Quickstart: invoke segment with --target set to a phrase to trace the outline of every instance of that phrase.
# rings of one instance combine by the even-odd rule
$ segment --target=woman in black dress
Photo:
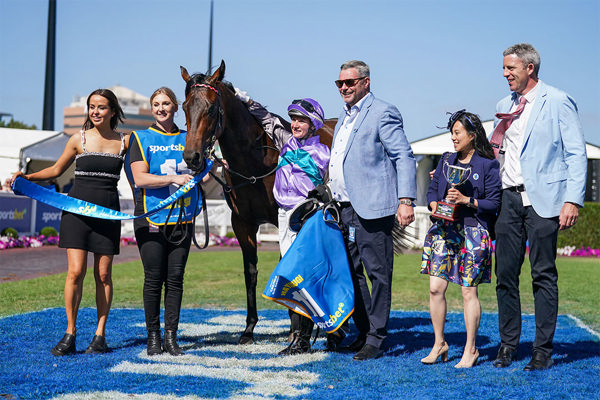
[[[128,135],[115,131],[118,123],[123,121],[124,114],[114,93],[107,89],[98,89],[90,94],[87,100],[88,115],[81,131],[70,138],[62,154],[54,165],[34,173],[25,175],[19,171],[13,176],[13,180],[18,176],[33,181],[43,181],[58,177],[75,161],[75,177],[73,186],[69,192],[69,196],[83,200],[119,211],[119,202],[117,186],[128,142]],[[76,352],[76,323],[78,311],[82,296],[83,282],[87,269],[88,252],[94,253],[94,275],[96,284],[97,328],[91,343],[86,349],[86,353],[106,353],[108,349],[105,338],[105,330],[113,293],[111,274],[114,255],[119,253],[121,221],[112,221],[74,214],[64,211],[62,215],[59,240],[59,247],[67,248],[68,270],[64,291],[65,307],[68,323],[65,335],[51,351],[53,355],[60,356]]]

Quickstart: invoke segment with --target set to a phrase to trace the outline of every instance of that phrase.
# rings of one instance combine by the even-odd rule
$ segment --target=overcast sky
[[[600,146],[600,0],[447,0],[330,0],[326,1],[308,0],[214,0],[213,66],[217,66],[222,58],[226,64],[226,78],[276,113],[283,114],[292,99],[309,96],[319,101],[328,117],[338,117],[343,103],[333,82],[338,77],[340,64],[350,59],[362,59],[371,66],[372,93],[398,107],[404,118],[406,134],[411,141],[441,133],[437,126],[446,126],[446,113],[465,108],[488,120],[492,118],[498,100],[510,93],[502,73],[502,51],[514,43],[531,42],[540,52],[542,61],[540,79],[567,92],[577,101],[587,141]],[[55,130],[62,130],[63,108],[69,106],[75,95],[86,96],[95,89],[119,84],[147,96],[160,86],[170,86],[182,99],[184,87],[179,71],[180,64],[191,72],[206,72],[207,66],[210,0],[57,0],[57,42]],[[14,119],[42,127],[48,0],[0,0],[0,112],[13,114]],[[179,112],[177,123],[184,128],[183,112]]]

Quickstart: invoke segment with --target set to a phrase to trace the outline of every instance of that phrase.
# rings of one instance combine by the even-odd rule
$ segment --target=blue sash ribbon
[[[146,213],[142,215],[136,216],[118,211],[89,202],[71,197],[45,188],[20,177],[13,182],[13,190],[15,194],[24,195],[59,209],[81,215],[110,220],[127,220],[140,218],[144,218],[157,212],[178,200],[181,197],[194,188],[210,170],[212,167],[212,161],[206,159],[206,168],[187,183]]]

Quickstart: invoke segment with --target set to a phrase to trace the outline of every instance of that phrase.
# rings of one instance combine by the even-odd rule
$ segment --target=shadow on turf
[[[385,357],[395,357],[408,356],[425,350],[429,350],[434,340],[433,333],[402,330],[400,332],[389,335],[385,343]],[[572,363],[576,361],[597,357],[600,352],[600,343],[591,341],[579,341],[574,343],[554,343],[554,350],[552,356],[556,365]],[[187,350],[197,350],[204,347],[210,347],[218,345],[236,345],[239,338],[235,335],[222,334],[218,335],[196,336],[179,336],[180,342]],[[494,360],[499,346],[487,336],[477,335],[477,344],[480,354],[480,362],[490,362]],[[390,329],[409,329],[416,326],[431,323],[427,318],[394,318],[390,320]],[[445,336],[450,348],[459,349],[449,358],[450,362],[459,360],[465,339],[465,333],[447,333]],[[532,341],[525,341],[520,344],[516,357],[516,361],[529,360],[531,356]],[[264,334],[255,336],[257,341],[284,344],[287,336],[279,334]],[[123,348],[146,346],[146,337],[127,340]],[[353,332],[343,343],[350,343],[354,340],[356,333],[352,325]],[[315,351],[323,350],[323,346],[318,343],[313,347]],[[321,332],[318,337],[323,338],[325,333]],[[83,355],[84,350],[76,352]]]
[[[429,350],[434,341],[434,336],[431,330],[431,320],[427,317],[395,317],[391,316],[389,322],[389,334],[384,345],[385,357],[393,357],[410,356],[415,353],[423,352]],[[592,341],[559,342],[555,340],[554,349],[552,356],[556,364],[567,364],[596,357],[600,354],[600,343]],[[219,345],[237,345],[239,334],[224,332],[220,334],[187,336],[179,335],[180,344],[185,345],[186,349],[192,350]],[[480,362],[490,362],[495,359],[499,345],[498,336],[491,338],[480,330],[477,339],[477,344],[480,354]],[[465,331],[445,333],[445,337],[451,349],[450,361],[459,360],[466,337]],[[255,334],[255,341],[286,345],[287,334]],[[532,341],[522,341],[519,346],[516,357],[516,361],[529,360],[531,356]],[[141,346],[145,347],[147,338],[141,335],[125,341],[123,348]],[[355,326],[351,323],[351,334],[344,340],[344,344],[349,344],[355,339],[357,332]],[[313,346],[314,350],[319,351],[324,350],[324,341]],[[320,339],[325,338],[325,334],[322,330],[319,334]]]
[[[386,357],[395,357],[408,355],[430,349],[434,341],[434,336],[431,332],[419,329],[419,327],[429,327],[431,323],[430,318],[414,317],[403,318],[391,317],[389,321],[389,331],[394,333],[389,334],[384,345]],[[597,357],[600,353],[600,343],[592,341],[561,342],[555,341],[552,356],[556,364],[566,364],[581,360]],[[492,362],[496,357],[499,346],[499,339],[490,337],[486,335],[478,334],[476,341],[480,356],[480,361],[487,361]],[[461,349],[450,357],[449,361],[459,360],[466,338],[466,332],[450,332],[445,334],[445,338],[451,349]],[[531,358],[533,345],[532,341],[521,341],[516,356],[516,361],[527,360]],[[346,339],[344,343],[350,343],[356,336],[357,332],[352,324],[351,337]]]

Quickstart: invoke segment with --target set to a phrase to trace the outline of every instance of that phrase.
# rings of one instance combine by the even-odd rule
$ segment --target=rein
[[[163,237],[169,242],[177,246],[181,244],[187,237],[188,231],[184,228],[184,224],[187,224],[187,221],[183,221],[184,215],[184,209],[183,198],[179,198],[180,209],[178,217],[171,234],[167,235],[166,230],[174,207],[172,206],[167,216],[166,223],[162,226],[165,228],[161,230]],[[202,250],[208,247],[209,241],[209,228],[205,193],[201,185],[196,185],[196,190],[199,192],[197,198],[195,209],[197,211],[200,197],[202,200],[202,208],[205,231],[205,241],[202,247],[197,242],[195,231],[196,218],[194,215],[191,222],[192,226],[192,240],[194,244],[198,249]],[[181,235],[180,239],[175,239],[176,235],[179,231]]]
[[[229,168],[221,159],[217,157],[213,153],[213,160],[221,165],[227,172],[231,174],[239,177],[247,181],[243,182],[237,185],[231,186],[229,185],[210,171],[209,173],[223,188],[224,192],[229,193],[234,189],[250,184],[255,184],[260,180],[271,175],[276,172],[277,166],[273,169],[267,173],[260,176],[252,176],[248,177]],[[261,148],[273,148],[270,146],[262,146]]]

